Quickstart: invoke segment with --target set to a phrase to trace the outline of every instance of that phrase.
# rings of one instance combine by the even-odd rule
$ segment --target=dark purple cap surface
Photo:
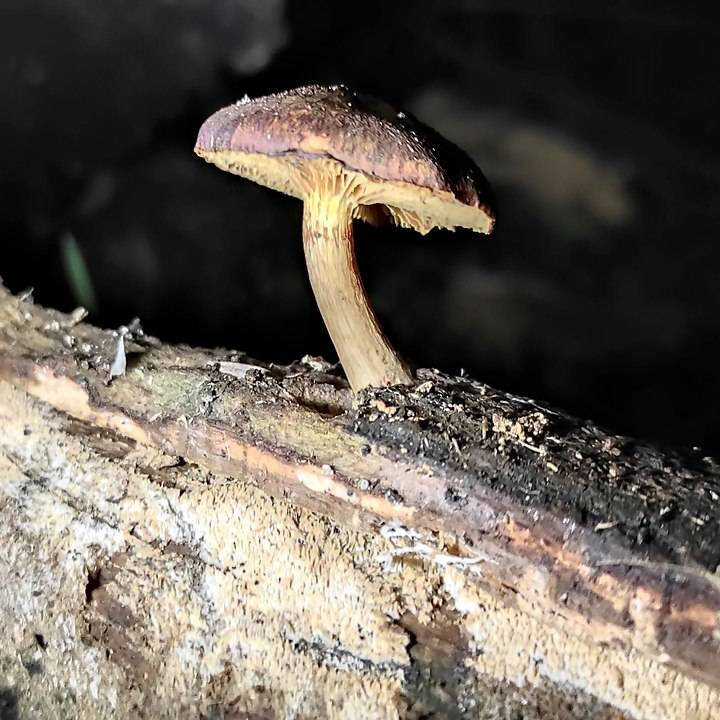
[[[333,158],[348,168],[376,179],[395,181],[449,194],[459,203],[483,211],[491,227],[494,217],[489,186],[479,168],[463,151],[411,116],[395,110],[381,101],[352,91],[344,86],[318,86],[314,85],[253,99],[244,99],[213,114],[200,128],[195,151],[204,156],[227,152],[255,153],[276,156],[295,154],[307,157]]]

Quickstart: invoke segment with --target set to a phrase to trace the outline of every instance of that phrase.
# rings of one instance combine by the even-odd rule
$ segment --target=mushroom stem
[[[329,194],[318,187],[304,197],[303,235],[305,256],[311,283],[318,306],[353,391],[357,391],[365,387],[412,383],[414,377],[386,338],[370,305],[359,274],[355,253],[352,222],[354,205],[344,192]]]

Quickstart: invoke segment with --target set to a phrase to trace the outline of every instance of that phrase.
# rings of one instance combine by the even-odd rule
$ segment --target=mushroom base
[[[360,277],[355,254],[352,223],[358,207],[356,195],[359,191],[358,185],[341,176],[314,183],[304,198],[303,235],[305,256],[311,283],[317,303],[340,360],[353,390],[357,391],[365,387],[413,383],[413,376],[385,336],[369,303]]]

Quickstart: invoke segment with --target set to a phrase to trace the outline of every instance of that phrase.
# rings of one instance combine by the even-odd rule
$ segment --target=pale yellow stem
[[[352,188],[338,188],[336,193],[331,182],[325,187],[315,188],[304,197],[303,237],[305,254],[310,280],[320,311],[352,389],[357,391],[365,387],[412,383],[412,374],[386,338],[370,305],[359,274],[355,254],[352,221],[353,213]]]

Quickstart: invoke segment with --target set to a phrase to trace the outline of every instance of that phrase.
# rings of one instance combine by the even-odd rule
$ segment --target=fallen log
[[[421,369],[416,386],[365,391],[353,397],[333,369],[312,358],[285,368],[253,361],[239,353],[163,345],[136,326],[110,333],[0,290],[0,549],[0,614],[6,682],[0,701],[48,718],[72,706],[77,717],[179,717],[275,717],[444,717],[713,718],[720,714],[720,552],[720,467],[698,451],[664,452],[475,381]]]

